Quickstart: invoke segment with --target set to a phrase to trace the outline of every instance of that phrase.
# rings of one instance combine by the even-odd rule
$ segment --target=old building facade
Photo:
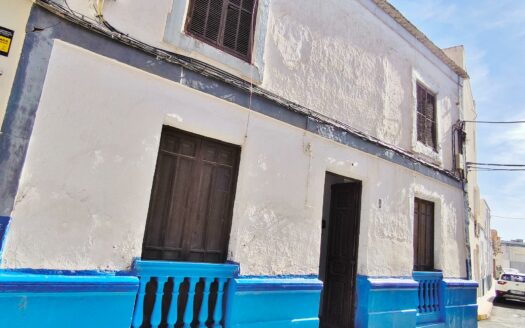
[[[440,50],[385,0],[328,1],[234,0],[88,1],[38,1],[28,7],[23,30],[15,31],[18,50],[7,57],[17,68],[10,87],[0,95],[8,100],[2,127],[0,172],[3,220],[9,225],[3,237],[1,286],[6,286],[0,302],[14,326],[21,321],[44,324],[108,327],[190,326],[261,327],[412,327],[434,324],[438,327],[467,327],[476,326],[476,283],[471,280],[468,197],[464,176],[464,118],[468,79],[459,49]],[[78,315],[88,305],[95,314],[78,323]],[[22,296],[27,302],[27,311],[17,310]],[[57,314],[57,303],[66,309]]]
[[[517,239],[509,241],[500,240],[500,251],[496,257],[496,265],[498,273],[500,274],[507,270],[512,269],[517,270],[520,272],[525,272],[525,242],[521,239]]]

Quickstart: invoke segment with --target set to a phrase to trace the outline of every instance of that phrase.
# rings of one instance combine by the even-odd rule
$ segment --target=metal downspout
[[[467,151],[467,147],[462,143],[463,155],[462,159],[463,161],[463,166],[465,170],[465,174],[462,180],[462,184],[464,197],[464,217],[465,223],[464,227],[465,233],[466,263],[466,275],[468,280],[472,279],[472,266],[471,255],[470,236],[470,232],[469,228],[470,224],[470,209],[468,189],[468,182],[467,178],[468,174],[468,169],[466,165]],[[458,75],[458,85],[459,107],[460,121],[465,121],[464,115],[463,94],[464,90],[463,79]]]

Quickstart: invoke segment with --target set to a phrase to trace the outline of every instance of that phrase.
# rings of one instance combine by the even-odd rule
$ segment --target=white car
[[[517,299],[525,301],[525,274],[521,273],[502,273],[500,278],[497,282],[496,289],[496,297],[495,302],[504,298],[510,298]]]

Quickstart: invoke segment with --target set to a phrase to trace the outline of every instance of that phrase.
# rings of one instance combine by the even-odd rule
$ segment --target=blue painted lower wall
[[[228,294],[226,308],[225,327],[261,328],[266,327],[279,328],[283,327],[306,328],[319,327],[318,315],[322,282],[314,278],[237,278],[232,280],[228,288]]]
[[[0,317],[1,327],[20,328],[30,327],[49,328],[75,327],[80,328],[88,327],[129,328],[138,287],[138,278],[130,276],[99,275],[95,276],[72,276],[32,274],[9,272],[0,274]]]
[[[102,274],[97,275],[82,273],[75,275],[0,271],[0,327],[93,327],[130,328],[139,281],[137,277]],[[320,326],[318,317],[322,286],[322,282],[314,277],[238,277],[232,279],[227,287],[225,303],[225,327],[240,328],[256,328],[263,327],[282,328],[286,327],[301,328],[311,328]],[[417,327],[418,305],[418,282],[410,278],[376,278],[359,276],[357,282],[355,327]],[[443,279],[441,287],[442,303],[440,320],[431,327],[466,328],[477,327],[476,282],[459,279]]]
[[[463,328],[477,327],[477,282],[459,279],[443,279],[444,310],[445,324],[446,327]]]
[[[418,283],[411,279],[381,278],[372,278],[364,276],[358,276],[357,285],[357,306],[355,323],[357,328],[364,327],[376,328],[383,327],[416,327],[416,316]]]
[[[357,283],[356,327],[367,327],[371,328],[388,327],[417,327],[418,305],[419,298],[418,291],[418,282],[409,278],[373,278],[359,275]],[[443,279],[441,286],[441,317],[431,325],[421,325],[421,327],[466,328],[477,327],[476,282],[460,279]]]

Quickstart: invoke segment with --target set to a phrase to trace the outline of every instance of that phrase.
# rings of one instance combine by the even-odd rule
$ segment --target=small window
[[[422,143],[436,150],[437,141],[436,132],[436,102],[435,95],[419,84],[417,84],[417,140]]]
[[[414,251],[414,271],[430,271],[434,270],[434,203],[420,199],[415,198],[414,203],[414,245],[413,243]]]
[[[187,32],[198,39],[225,51],[233,55],[249,62],[251,59],[251,51],[253,40],[253,33],[255,25],[255,15],[257,0],[191,0],[186,27]]]

